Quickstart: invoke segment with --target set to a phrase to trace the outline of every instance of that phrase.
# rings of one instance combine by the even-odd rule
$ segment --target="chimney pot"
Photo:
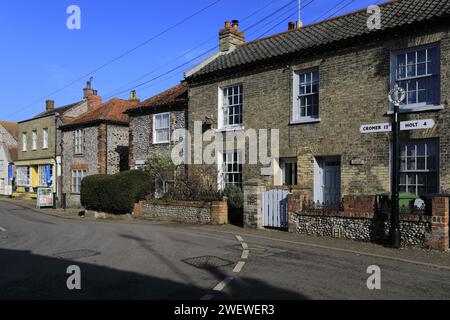
[[[288,30],[294,30],[296,26],[295,23],[296,22],[290,21],[288,24]]]
[[[226,22],[225,20],[225,28],[227,29],[231,28],[231,22],[227,20]]]
[[[130,93],[130,97],[129,101],[134,101],[138,102],[141,100],[137,97],[137,93],[136,90],[132,90]]]
[[[234,30],[238,30],[239,26],[239,21],[237,20],[233,20],[232,22],[232,26]]]
[[[46,100],[46,110],[49,111],[53,110],[55,109],[54,104],[55,106],[55,101],[53,100]]]

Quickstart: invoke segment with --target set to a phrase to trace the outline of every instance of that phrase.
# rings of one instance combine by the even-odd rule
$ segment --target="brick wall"
[[[189,201],[158,201],[142,201],[135,205],[133,212],[133,217],[142,217],[148,219],[162,221],[169,221],[190,223],[213,224],[219,225],[228,223],[228,209],[226,201],[211,202]]]

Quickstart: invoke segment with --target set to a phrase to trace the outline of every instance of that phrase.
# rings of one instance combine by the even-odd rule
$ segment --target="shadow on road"
[[[197,300],[207,293],[207,289],[159,278],[80,262],[35,255],[28,251],[21,251],[0,249],[0,299],[9,300],[26,300],[30,299],[47,300],[53,299],[72,300],[85,299],[89,300],[108,299],[128,299],[189,300]],[[289,291],[272,287],[262,282],[244,281],[245,285],[275,299],[279,299],[289,296]],[[78,291],[71,291],[67,289],[66,283],[69,276],[66,272],[70,265],[77,265],[81,268],[82,290]],[[219,279],[225,276],[221,271],[213,271],[212,274]],[[291,293],[292,298],[301,298],[295,294]]]

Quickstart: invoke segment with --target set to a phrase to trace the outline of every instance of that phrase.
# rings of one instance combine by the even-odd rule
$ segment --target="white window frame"
[[[27,134],[28,133],[24,132],[22,134],[22,151],[25,152],[27,151]]]
[[[80,129],[76,129],[74,133],[74,146],[75,150],[74,151],[76,155],[82,155],[84,152],[84,129],[82,128],[78,128]]]
[[[440,46],[438,43],[429,45],[411,48],[395,51],[391,53],[391,67],[390,71],[391,79],[391,90],[397,82],[403,88],[402,83],[407,82],[406,84],[407,97],[400,107],[400,112],[410,112],[442,109],[443,108],[440,102],[441,97],[440,96],[441,87],[440,72],[441,67]],[[416,98],[418,101],[419,89],[419,80],[427,79],[431,82],[434,78],[438,88],[435,88],[437,96],[436,97],[436,102],[432,103],[424,102],[412,103],[408,103],[408,90],[409,84],[408,82],[415,81],[416,86],[416,90],[410,90],[416,92]],[[418,67],[419,63],[417,62],[418,56],[418,52],[425,50],[426,53],[425,66],[425,75],[417,75]],[[429,66],[432,62],[429,58],[428,50],[436,48],[436,54],[437,66],[434,66],[435,72],[430,71]],[[401,55],[405,55],[405,77],[399,78],[399,74],[398,57]],[[408,70],[408,66],[414,66],[416,76],[408,76],[407,72]],[[415,59],[414,63],[408,63],[408,54],[410,54],[415,52]],[[389,107],[389,111],[391,114],[393,110],[393,106],[391,103]]]
[[[37,130],[33,130],[32,133],[32,150],[35,151],[37,150],[38,140],[38,135]]]
[[[219,87],[218,100],[219,98],[218,105],[218,129],[239,129],[243,128],[244,124],[244,107],[245,93],[243,84],[239,83],[240,84],[236,84],[229,86]],[[228,112],[231,108],[240,106],[241,110],[240,117],[241,115],[241,122],[237,123],[229,124],[227,120],[229,119]],[[236,104],[229,105],[226,100],[225,91],[231,88],[233,89],[233,96],[240,96],[241,102]],[[234,90],[238,87],[238,93],[234,95]]]
[[[165,113],[154,114],[153,117],[153,144],[168,144],[170,143],[171,135],[171,119],[170,112],[167,112]],[[165,127],[157,128],[156,123],[157,123],[156,120],[158,117],[166,117],[164,116],[168,116],[168,123],[169,123],[167,128]],[[159,131],[160,130],[168,130],[168,140],[162,141],[157,141],[157,131]]]
[[[27,166],[20,166],[16,168],[16,172],[17,182],[16,181],[17,186],[22,187],[30,187],[31,185],[31,168]]]
[[[233,184],[242,187],[243,179],[243,152],[239,150],[228,150],[230,151],[218,152],[218,170],[219,168],[218,184],[219,190],[223,190],[229,185]],[[240,174],[242,180],[236,184],[234,178],[232,182],[227,182],[226,176],[229,174],[234,175]],[[241,167],[241,171],[228,171],[228,164],[236,164]],[[230,156],[231,154],[233,158],[231,162],[227,162],[225,157]],[[235,154],[237,154],[237,159],[234,159]]]
[[[320,72],[319,67],[315,67],[308,69],[304,70],[300,70],[294,71],[293,76],[293,99],[292,120],[291,124],[302,123],[309,123],[320,122]],[[317,116],[312,114],[303,116],[301,114],[302,105],[301,107],[301,97],[312,97],[317,96]],[[302,94],[300,91],[300,78],[307,75],[311,75],[311,81],[308,85],[310,88],[311,92]],[[318,80],[314,83],[314,73],[317,73],[317,78]],[[313,91],[314,84],[318,85],[317,86],[317,92]],[[305,106],[305,111],[305,115],[307,112],[307,106]]]
[[[42,148],[44,149],[48,149],[49,147],[49,130],[48,128],[44,128],[42,132],[43,138],[43,143]]]
[[[71,192],[74,194],[80,194],[81,192],[81,184],[84,177],[86,177],[87,173],[87,170],[83,169],[74,169],[76,170],[72,170],[72,175]]]
[[[419,191],[419,187],[427,188],[431,186],[425,182],[425,184],[419,183],[419,175],[435,175],[435,186],[436,190],[432,192],[426,190],[426,193],[439,193],[439,172],[440,160],[439,153],[440,143],[436,140],[408,140],[401,143],[400,168],[400,190],[404,187],[406,192],[413,193],[420,197]],[[433,155],[436,157],[435,170],[431,170],[429,165],[430,157],[432,156],[430,147],[434,147],[436,153]],[[424,155],[418,155],[418,150],[417,145],[424,144]],[[424,169],[418,169],[418,160],[423,157],[424,163]],[[408,168],[408,160],[414,160],[414,169]],[[414,154],[409,156],[409,147],[414,144]],[[409,181],[410,177],[414,178],[414,182],[410,185]],[[406,179],[402,179],[404,175]]]

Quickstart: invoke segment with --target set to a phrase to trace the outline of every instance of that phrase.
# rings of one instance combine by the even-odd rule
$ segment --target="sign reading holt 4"
[[[435,125],[435,121],[431,119],[422,120],[406,121],[400,123],[400,127],[402,131],[415,130],[432,129]],[[360,132],[364,134],[367,133],[392,132],[392,124],[388,123],[382,123],[380,124],[373,124],[361,125]]]

